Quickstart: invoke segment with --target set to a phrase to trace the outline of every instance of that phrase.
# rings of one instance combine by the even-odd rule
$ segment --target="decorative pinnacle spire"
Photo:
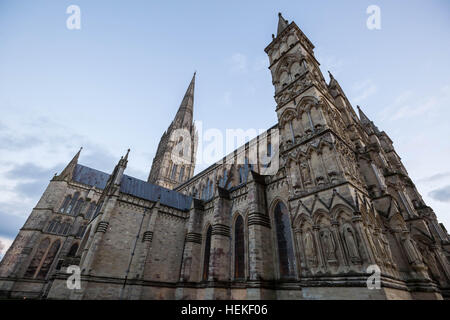
[[[332,78],[333,80],[334,78],[331,72],[329,70],[328,73],[331,81]]]
[[[371,122],[369,118],[366,116],[358,104],[357,107],[359,114],[360,119],[363,124],[366,124]]]
[[[130,150],[131,149],[128,149],[126,154],[125,156],[121,156],[120,160],[119,161],[118,165],[123,167],[126,168],[128,161],[128,157]]]
[[[127,151],[126,155],[125,156],[124,160],[128,160],[128,156],[130,151],[130,147]]]
[[[377,134],[380,132],[378,128],[374,123],[374,122],[369,119],[362,110],[358,104],[357,107],[359,114],[360,120],[363,125],[367,125],[367,124],[371,126],[375,133]]]
[[[69,181],[72,179],[73,173],[78,162],[79,157],[83,148],[84,147],[80,147],[79,151],[78,151],[62,172],[58,175],[60,176],[55,176],[56,178],[60,180],[64,180],[65,179]]]
[[[288,25],[288,21],[284,19],[281,13],[281,12],[278,13],[279,19],[277,32],[277,36],[281,34]]]

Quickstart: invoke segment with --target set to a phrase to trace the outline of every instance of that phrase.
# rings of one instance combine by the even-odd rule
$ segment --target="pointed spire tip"
[[[278,14],[279,18],[277,32],[277,36],[281,34],[288,26],[288,21],[284,19],[280,11]]]

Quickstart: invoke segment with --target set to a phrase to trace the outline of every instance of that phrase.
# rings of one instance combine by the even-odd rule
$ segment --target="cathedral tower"
[[[193,120],[194,93],[196,72],[193,77],[186,92],[175,117],[169,127],[162,136],[155,156],[152,165],[150,173],[147,181],[169,189],[172,189],[191,178],[193,175],[195,167],[195,158],[197,142],[195,127]]]

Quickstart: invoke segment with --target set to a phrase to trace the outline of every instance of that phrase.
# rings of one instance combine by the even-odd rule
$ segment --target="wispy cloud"
[[[447,186],[431,191],[428,195],[433,199],[442,202],[450,202],[450,185],[447,185]]]
[[[440,108],[447,107],[450,102],[450,85],[445,85],[437,93],[424,97],[417,94],[411,91],[407,91],[403,92],[395,99],[393,103],[384,109],[381,113],[383,119],[397,120],[404,119],[426,115],[435,115]]]
[[[63,125],[43,118],[21,119],[12,117],[9,124],[3,121],[0,125],[0,237],[14,238],[18,231],[37,202],[55,173],[60,173],[78,150],[79,146],[85,146],[79,162],[107,172],[111,171],[118,159],[111,154],[106,148],[92,141],[88,137],[77,134]]]
[[[351,99],[350,99],[354,104],[358,104],[362,102],[377,92],[378,89],[371,79],[367,79],[367,80],[360,82],[354,84],[351,91],[352,93]]]
[[[431,176],[425,177],[417,180],[417,182],[425,182],[423,183],[433,182],[441,180],[450,176],[450,172],[441,172],[443,173],[438,173]]]

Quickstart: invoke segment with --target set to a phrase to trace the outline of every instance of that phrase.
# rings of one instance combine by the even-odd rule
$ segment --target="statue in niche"
[[[358,247],[356,241],[356,240],[353,229],[350,226],[346,225],[343,232],[345,243],[346,244],[350,260],[354,263],[360,262],[360,257]]]
[[[404,236],[402,240],[404,248],[408,258],[408,262],[412,265],[422,264],[422,258],[420,253],[416,247],[414,240],[412,240],[409,234],[405,236]]]
[[[392,252],[390,248],[389,242],[385,235],[382,233],[381,232],[380,237],[382,243],[382,247],[383,247],[386,254],[387,258],[390,263],[394,263]]]
[[[324,251],[327,261],[332,262],[333,262],[337,261],[336,252],[336,245],[332,236],[331,232],[327,229],[326,229],[321,232],[321,238],[323,246]]]
[[[308,263],[309,265],[316,266],[317,264],[317,257],[314,242],[313,237],[310,231],[307,231],[303,239],[305,251],[305,255]]]
[[[296,162],[292,161],[290,161],[289,164],[289,170],[293,187],[296,188],[301,188],[300,173],[298,169],[298,165]]]
[[[300,164],[301,171],[301,175],[305,185],[310,185],[311,183],[311,175],[309,166],[307,162],[305,161]]]

